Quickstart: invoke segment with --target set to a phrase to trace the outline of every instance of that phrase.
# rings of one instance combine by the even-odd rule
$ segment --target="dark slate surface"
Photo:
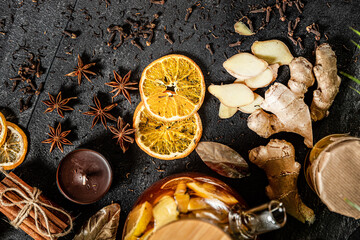
[[[171,174],[188,171],[198,171],[217,177],[236,189],[252,207],[268,201],[264,191],[267,181],[263,171],[251,165],[252,176],[238,180],[225,179],[208,169],[195,152],[183,160],[171,161],[162,161],[149,157],[134,144],[124,155],[111,138],[111,134],[100,125],[91,130],[91,118],[80,113],[87,110],[94,94],[98,94],[104,104],[111,102],[111,97],[107,92],[111,89],[103,84],[111,79],[113,70],[118,70],[122,76],[129,70],[133,71],[132,79],[138,81],[141,71],[153,60],[169,53],[182,53],[194,59],[204,72],[206,84],[234,81],[222,68],[225,55],[230,56],[239,50],[248,51],[253,41],[273,38],[282,39],[296,56],[303,55],[313,60],[313,36],[305,32],[305,27],[314,22],[319,24],[322,32],[326,34],[338,57],[339,69],[355,74],[359,66],[355,61],[359,53],[349,40],[357,37],[347,28],[351,26],[360,29],[358,12],[360,8],[359,1],[307,1],[296,35],[304,39],[305,50],[294,47],[286,37],[287,25],[278,20],[278,15],[272,15],[270,24],[261,32],[245,40],[241,47],[229,49],[228,44],[241,39],[239,35],[226,33],[225,29],[232,31],[234,20],[248,11],[248,3],[261,5],[262,1],[199,1],[204,8],[196,7],[186,24],[183,20],[187,9],[196,1],[167,1],[164,6],[152,5],[146,0],[113,0],[107,9],[103,0],[86,1],[82,0],[44,1],[6,1],[0,1],[0,20],[5,18],[5,36],[0,35],[0,105],[8,119],[19,124],[25,131],[29,139],[29,151],[25,162],[14,172],[31,185],[38,187],[49,197],[77,216],[74,231],[78,230],[85,220],[102,207],[116,201],[122,205],[121,224],[117,237],[121,236],[123,223],[136,198],[155,181]],[[92,205],[82,206],[70,202],[61,195],[56,186],[55,177],[57,165],[66,153],[81,147],[91,148],[104,154],[113,165],[114,181],[108,194],[100,201]],[[311,226],[302,224],[290,217],[284,229],[264,235],[261,239],[360,239],[360,222],[330,212],[310,189],[301,173],[298,183],[300,193],[305,203],[315,210],[317,221]],[[217,141],[229,145],[245,157],[250,149],[268,142],[249,130],[246,125],[247,114],[238,113],[230,119],[220,121],[217,115],[219,102],[207,93],[203,107],[199,110],[204,126],[203,140]],[[314,137],[316,141],[329,134],[349,132],[357,137],[360,133],[359,108],[359,95],[348,87],[356,85],[344,78],[339,93],[327,119],[314,124]],[[138,12],[148,16],[161,11],[154,43],[142,52],[128,43],[115,51],[105,45],[109,36],[105,29],[111,24],[123,24],[124,19]],[[46,81],[45,88],[42,94],[33,100],[31,108],[23,113],[18,112],[19,92],[11,93],[11,82],[7,79],[17,75],[11,66],[18,67],[28,56],[25,50],[16,50],[25,45],[30,52],[40,53],[45,73],[37,82]],[[75,146],[66,146],[63,154],[57,150],[50,154],[48,145],[40,144],[46,137],[47,125],[54,125],[59,122],[63,123],[63,128],[73,130],[69,136]],[[43,114],[45,107],[40,101],[48,98],[46,93],[57,94],[61,89],[64,97],[78,96],[78,100],[71,102],[76,111],[66,113],[63,120],[55,113]],[[63,77],[75,67],[77,54],[82,54],[85,62],[95,61],[100,74],[90,83],[85,80],[80,87],[74,78]],[[132,92],[132,106],[123,98],[118,99],[119,105],[113,114],[123,116],[126,121],[131,121],[133,112],[140,99],[138,92]],[[0,223],[0,239],[30,239],[26,234],[11,227],[2,216]],[[297,150],[297,159],[302,165],[308,149],[304,146],[302,138],[294,134],[282,134],[273,136],[291,141]],[[81,35],[75,40],[62,36],[63,29],[75,31]],[[281,67],[279,81],[286,83],[289,75],[287,67]],[[172,46],[163,37],[164,26],[175,42]],[[288,19],[294,19],[300,14],[293,8],[288,11]],[[260,15],[251,15],[257,28],[261,25]],[[206,43],[211,43],[215,53],[212,57],[205,48]],[[64,238],[72,239],[73,234]]]

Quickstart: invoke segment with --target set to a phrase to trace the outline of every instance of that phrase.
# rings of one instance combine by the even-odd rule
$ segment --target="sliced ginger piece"
[[[234,84],[216,85],[210,85],[208,88],[209,92],[220,100],[220,102],[229,107],[238,107],[247,105],[251,103],[254,99],[254,94],[252,90],[245,85],[240,83],[232,83]]]
[[[185,182],[180,182],[177,187],[174,194],[174,197],[176,201],[179,212],[183,213],[187,213],[188,211],[188,206],[190,198],[190,196],[187,192],[187,188]]]
[[[246,36],[254,35],[255,33],[251,31],[247,25],[241,21],[238,21],[238,22],[234,24],[234,28],[235,32],[241,35]]]
[[[262,88],[267,86],[275,80],[277,76],[277,72],[275,73],[269,66],[265,71],[258,75],[254,77],[247,79],[244,81],[246,85],[250,88]]]
[[[307,222],[311,224],[315,219],[315,215],[313,211],[303,203],[298,193],[297,184],[297,180],[301,166],[298,162],[295,162],[295,150],[292,144],[284,140],[272,139],[266,146],[262,146],[252,149],[249,153],[249,160],[253,163],[264,170],[268,178],[269,184],[266,188],[266,193],[269,198],[273,200],[274,199],[283,202],[287,212],[294,217],[303,223]]]
[[[153,209],[151,204],[147,201],[135,207],[130,213],[128,217],[128,220],[126,224],[126,233],[127,233],[124,239],[124,240],[128,240],[137,239],[137,237],[141,235],[146,229],[149,223],[152,218],[152,213]]]
[[[189,182],[191,183],[187,183],[187,187],[194,191],[197,196],[210,199],[213,198],[217,199],[229,205],[236,204],[238,201],[231,195],[223,191],[218,191],[215,186],[211,185],[211,184],[196,182]]]
[[[264,100],[264,98],[259,95],[255,93],[254,92],[255,97],[254,101],[251,103],[245,106],[239,107],[238,110],[244,113],[246,113],[250,114],[261,108],[260,106]]]
[[[258,75],[264,71],[267,68],[268,64],[267,62],[249,53],[239,53],[234,55],[228,59],[223,63],[223,67],[226,69],[229,74],[237,78],[243,79],[253,77]]]
[[[252,44],[251,49],[252,53],[259,58],[264,60],[269,63],[267,64],[272,64],[289,65],[293,58],[294,58],[289,49],[282,41],[273,39],[274,40],[260,41],[256,41]]]
[[[157,229],[164,225],[173,221],[177,220],[179,214],[175,200],[171,197],[167,195],[164,195],[160,200],[154,207],[153,210],[153,215],[155,223],[155,228]]]
[[[296,133],[304,137],[304,142],[307,147],[311,148],[313,145],[313,140],[312,125],[309,108],[304,102],[303,100],[296,95],[288,88],[284,85],[280,83],[275,83],[265,92],[265,99],[261,105],[261,109],[255,111],[248,117],[248,127],[262,137],[267,138],[273,134],[284,131]],[[273,114],[269,114],[263,111],[262,109],[274,113]]]
[[[220,103],[219,112],[218,114],[220,118],[224,119],[231,118],[236,113],[238,109],[235,107],[229,107],[225,105],[222,103]]]

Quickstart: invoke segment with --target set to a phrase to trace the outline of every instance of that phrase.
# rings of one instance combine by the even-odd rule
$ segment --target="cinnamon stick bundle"
[[[72,219],[69,214],[60,212],[64,211],[58,206],[41,194],[36,199],[43,204],[37,204],[38,208],[37,220],[36,218],[35,207],[32,207],[31,210],[19,226],[20,228],[35,240],[47,240],[52,238],[43,234],[43,232],[47,232],[51,234],[53,239],[58,235],[66,235],[68,231],[72,228]],[[4,205],[0,204],[0,211],[11,221],[12,221],[19,217],[20,211],[27,211],[23,208],[29,208],[29,203],[26,202],[21,195],[25,196],[29,195],[28,192],[34,192],[34,188],[30,186],[13,173],[11,173],[0,182],[0,194],[2,194],[1,200]],[[16,191],[12,191],[8,189],[16,189]],[[48,205],[56,209],[54,209],[47,207]],[[38,212],[45,214],[45,217]]]

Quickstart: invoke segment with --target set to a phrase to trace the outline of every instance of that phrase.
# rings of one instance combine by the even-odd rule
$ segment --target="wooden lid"
[[[168,239],[175,240],[231,240],[231,237],[225,233],[222,229],[215,225],[205,221],[194,219],[186,219],[182,220],[176,221],[162,227],[158,230],[153,233],[149,239],[150,240],[170,240]]]
[[[316,160],[317,161],[313,168],[313,178],[316,191],[324,204],[332,211],[340,214],[358,219],[360,218],[360,212],[346,202],[345,198],[360,206],[359,190],[360,176],[360,139],[352,137],[344,137],[331,144],[326,148],[323,151]]]

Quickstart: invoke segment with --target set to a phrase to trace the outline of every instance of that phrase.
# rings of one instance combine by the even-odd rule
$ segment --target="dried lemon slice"
[[[28,144],[26,135],[17,125],[10,122],[6,122],[7,129],[7,133],[5,142],[0,148],[0,167],[4,167],[4,170],[9,170],[13,169],[22,163],[25,158],[27,151]]]
[[[172,160],[186,157],[194,150],[201,137],[202,131],[202,127],[201,120],[198,114],[196,113],[187,119],[178,121],[171,122],[161,121],[153,117],[145,108],[144,104],[140,103],[135,110],[133,123],[136,130],[135,133],[135,139],[139,147],[149,155],[164,160]]]
[[[7,129],[6,120],[3,114],[0,111],[0,146],[2,146],[5,142],[6,141]]]
[[[174,121],[188,118],[196,112],[201,106],[203,102],[205,94],[205,86],[204,77],[201,70],[195,62],[189,58],[183,55],[172,54],[163,57],[154,61],[143,70],[140,82],[140,94],[146,108],[152,116],[163,121]]]
[[[147,201],[142,204],[139,205],[135,208],[129,213],[128,220],[126,223],[126,235],[124,239],[125,240],[131,240],[136,239],[146,230],[147,226],[152,218],[152,213],[153,209],[151,204]]]

